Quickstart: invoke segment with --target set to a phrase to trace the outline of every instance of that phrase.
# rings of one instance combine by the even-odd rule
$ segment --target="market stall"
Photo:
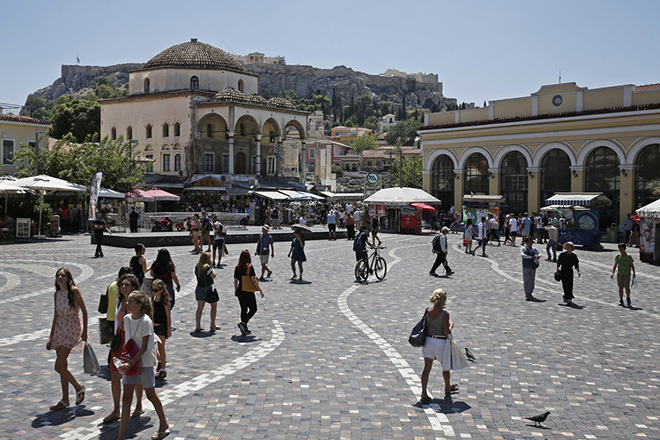
[[[463,223],[466,223],[468,219],[472,219],[472,225],[476,234],[478,231],[478,225],[482,217],[488,218],[489,213],[490,214],[494,215],[496,221],[501,225],[502,221],[500,217],[500,211],[501,205],[504,200],[503,195],[469,195],[464,195],[463,199],[462,214],[462,219]]]
[[[601,213],[601,208],[607,207],[611,205],[611,200],[601,193],[555,193],[555,195],[545,200],[546,204],[553,207],[559,211],[563,211],[570,210],[570,216],[566,213],[568,220],[566,229],[559,230],[559,242],[564,243],[570,241],[576,245],[580,245],[591,248],[599,248],[602,234],[601,227],[607,225],[601,225],[600,219]]]
[[[636,212],[640,219],[640,260],[646,262],[660,263],[660,248],[655,246],[655,237],[660,236],[660,199],[636,210]]]
[[[420,234],[422,229],[422,210],[435,209],[432,205],[440,205],[441,201],[421,189],[404,187],[393,187],[379,190],[364,200],[364,204],[368,205],[369,211],[369,215],[378,217],[383,230],[395,232]]]

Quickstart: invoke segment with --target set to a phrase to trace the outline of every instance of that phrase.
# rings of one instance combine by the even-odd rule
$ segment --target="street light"
[[[35,175],[39,175],[39,159],[40,141],[39,134],[46,134],[47,130],[42,129],[38,129],[36,130],[35,131],[35,146],[36,150],[35,159]]]

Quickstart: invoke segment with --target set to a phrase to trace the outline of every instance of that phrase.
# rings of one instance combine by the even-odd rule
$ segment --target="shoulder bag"
[[[442,366],[443,370],[458,370],[466,368],[468,365],[467,359],[464,353],[460,348],[457,343],[455,343],[451,333],[447,336],[444,354],[442,361]]]
[[[97,309],[99,313],[105,314],[107,313],[108,305],[108,289],[106,289],[106,292],[100,296],[100,299],[98,309]]]
[[[139,352],[139,348],[134,340],[135,335],[137,332],[136,328],[135,334],[130,337],[126,342],[119,356],[118,357],[122,362],[127,363]],[[136,376],[141,375],[142,371],[142,359],[138,359],[123,375],[130,376]]]
[[[84,372],[93,376],[97,375],[100,370],[100,365],[97,357],[90,342],[89,341],[85,341],[83,356],[83,362]]]
[[[209,288],[207,280],[208,275],[205,273],[204,275],[203,273],[205,284],[206,289],[205,298],[205,302],[210,303],[215,303],[219,301],[219,296],[217,291],[216,288]]]
[[[253,283],[252,277],[248,274],[250,274],[252,265],[250,263],[247,267],[246,274],[241,277],[241,290],[245,292],[255,292],[260,290],[254,282]]]
[[[413,347],[422,347],[425,345],[426,333],[426,323],[428,308],[427,308],[424,313],[421,319],[413,328],[408,341]]]

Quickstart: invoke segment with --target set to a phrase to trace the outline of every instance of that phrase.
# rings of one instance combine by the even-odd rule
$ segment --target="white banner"
[[[99,172],[94,175],[90,187],[89,219],[90,220],[96,220],[96,208],[101,184],[102,174],[103,173]]]

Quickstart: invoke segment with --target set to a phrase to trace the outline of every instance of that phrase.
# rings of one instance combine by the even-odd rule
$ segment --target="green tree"
[[[144,166],[134,159],[135,154],[140,152],[131,149],[131,142],[124,142],[122,137],[114,141],[106,137],[99,142],[84,142],[77,145],[72,135],[68,134],[62,139],[58,141],[53,149],[41,148],[38,154],[39,173],[61,178],[82,185],[89,185],[94,174],[100,171],[103,175],[102,182],[103,186],[122,192],[129,192],[131,187],[143,184]],[[36,147],[23,145],[16,155],[16,163],[18,164],[17,177],[27,177],[35,174],[35,164],[37,157]]]
[[[422,161],[420,157],[415,158],[406,158],[402,160],[398,158],[392,161],[392,165],[390,171],[390,182],[392,186],[399,186],[415,188],[422,188]]]
[[[352,144],[351,148],[355,153],[359,153],[365,150],[374,150],[377,148],[376,137],[371,135],[364,135],[356,138]]]
[[[335,173],[337,178],[339,178],[343,176],[344,172],[343,168],[339,165],[332,165],[331,169],[333,174],[334,173]]]
[[[364,122],[363,126],[372,130],[377,131],[378,131],[379,126],[378,119],[376,116],[369,116]]]
[[[389,128],[386,134],[386,139],[389,145],[406,146],[412,146],[417,135],[417,131],[423,124],[419,120],[413,119],[409,119],[407,120],[401,121]]]
[[[76,142],[83,142],[97,137],[100,132],[100,106],[99,102],[82,99],[74,99],[69,102],[59,105],[54,109],[52,119],[52,126],[50,131],[50,135],[61,140],[67,134],[71,133]]]

